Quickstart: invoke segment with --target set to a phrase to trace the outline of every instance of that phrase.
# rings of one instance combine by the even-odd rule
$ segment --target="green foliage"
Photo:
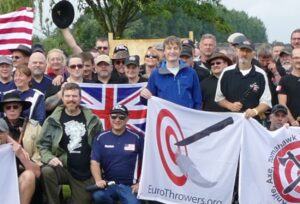
[[[33,1],[25,0],[1,0],[0,5],[0,14],[11,12],[16,10],[22,7],[32,7],[33,5]]]

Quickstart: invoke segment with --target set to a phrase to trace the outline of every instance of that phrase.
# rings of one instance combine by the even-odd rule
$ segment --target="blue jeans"
[[[114,204],[116,200],[120,200],[122,204],[140,204],[141,202],[137,199],[135,194],[132,193],[131,187],[126,185],[120,184],[116,185],[112,185],[103,190],[98,190],[93,193],[92,196],[96,204]]]

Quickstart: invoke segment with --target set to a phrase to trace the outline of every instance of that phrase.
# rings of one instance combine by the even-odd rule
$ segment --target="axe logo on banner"
[[[164,168],[168,176],[175,185],[180,186],[184,185],[188,178],[194,183],[202,187],[207,188],[214,186],[218,183],[216,182],[207,180],[196,167],[193,161],[189,158],[187,149],[187,145],[194,143],[201,139],[210,135],[211,133],[219,131],[225,128],[234,122],[232,117],[229,117],[214,124],[188,137],[185,137],[178,122],[176,118],[169,110],[165,109],[161,109],[157,117],[157,130],[156,128],[157,145],[160,157]],[[168,118],[169,124],[162,124],[165,118]]]
[[[285,139],[279,144],[275,145],[269,156],[268,162],[270,162],[272,167],[268,169],[267,176],[267,181],[265,181],[271,185],[271,194],[274,200],[278,203],[300,203],[300,141],[295,135],[291,135],[291,136]]]

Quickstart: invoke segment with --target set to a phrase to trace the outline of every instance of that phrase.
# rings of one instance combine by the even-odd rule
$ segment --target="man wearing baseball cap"
[[[278,104],[272,108],[270,116],[270,125],[269,130],[273,131],[278,129],[285,125],[288,125],[288,112],[287,108],[284,105]]]
[[[270,91],[267,77],[265,71],[251,63],[253,57],[254,45],[248,40],[242,41],[242,43],[238,45],[237,56],[238,54],[238,63],[225,68],[222,74],[219,79],[216,92],[215,100],[218,104],[220,106],[232,112],[244,112],[246,118],[254,117],[260,121],[262,120],[257,116],[260,114],[262,114],[272,107],[271,102],[271,95]]]
[[[127,57],[125,60],[125,75],[128,79],[128,83],[133,84],[137,83],[146,82],[147,80],[147,79],[139,75],[140,71],[140,60],[138,55],[134,55]]]
[[[118,104],[110,110],[110,121],[112,128],[100,134],[94,141],[91,156],[91,171],[95,181],[95,185],[100,188],[92,193],[93,198],[96,204],[101,203],[114,203],[115,198],[123,203],[137,204],[141,202],[135,197],[139,187],[139,176],[134,172],[140,172],[135,168],[141,168],[141,163],[142,161],[144,140],[141,136],[127,128],[126,125],[129,119],[128,114],[128,110],[124,105]]]
[[[11,90],[16,89],[12,76],[13,69],[12,65],[12,61],[9,57],[5,56],[0,56],[0,100],[1,100],[3,93]]]
[[[97,75],[95,80],[94,78],[94,82],[96,83],[107,84],[121,84],[128,83],[128,79],[126,77],[120,76],[116,74],[113,74],[113,69],[112,62],[111,58],[107,55],[104,55],[104,54],[96,57],[94,61],[95,63],[95,70]]]
[[[19,47],[13,48],[15,49],[10,49],[12,56],[13,66],[16,67],[19,65],[27,65],[29,60],[29,58],[32,53],[31,49],[28,47],[24,45],[21,44],[17,46]]]

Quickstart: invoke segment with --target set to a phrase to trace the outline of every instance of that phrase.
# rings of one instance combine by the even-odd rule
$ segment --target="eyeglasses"
[[[222,62],[218,61],[210,64],[211,66],[218,65],[222,64]]]
[[[78,64],[76,65],[70,65],[68,66],[72,69],[76,69],[74,68],[78,67],[78,69],[82,69],[83,68],[83,64]]]
[[[96,50],[107,50],[109,48],[104,46],[100,46],[96,48],[98,49]]]
[[[110,115],[111,119],[115,120],[115,119],[119,118],[120,120],[124,120],[128,117],[125,115]]]
[[[13,56],[10,58],[15,59],[17,60],[21,58],[20,56]]]
[[[151,58],[149,59],[155,58],[153,59],[158,59],[158,56],[156,55],[145,55],[145,58]]]
[[[116,60],[115,63],[116,65],[125,64],[125,61],[123,60]]]
[[[14,109],[15,110],[19,108],[19,105],[7,105],[6,107],[5,105],[5,110],[9,110]]]

